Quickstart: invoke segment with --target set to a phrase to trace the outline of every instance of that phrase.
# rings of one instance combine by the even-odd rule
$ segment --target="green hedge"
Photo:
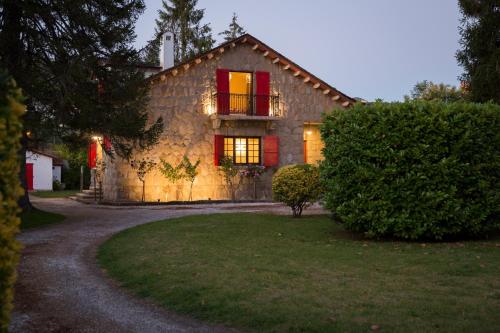
[[[20,148],[20,140],[22,129],[20,118],[24,111],[20,90],[16,88],[14,82],[4,73],[0,71],[0,196],[0,318],[0,332],[7,331],[13,296],[13,287],[15,279],[15,272],[20,246],[14,238],[19,229],[20,220],[18,216],[19,210],[17,201],[22,192],[19,180],[19,167],[18,152]]]
[[[492,104],[417,102],[399,103],[374,103],[366,106],[357,105],[347,110],[336,110],[325,116],[321,132],[325,145],[324,153],[325,159],[321,167],[321,176],[326,189],[325,200],[326,206],[334,212],[350,230],[365,233],[369,236],[383,237],[387,236],[408,239],[438,239],[468,236],[479,236],[499,229],[500,191],[499,185],[500,165],[500,106]]]

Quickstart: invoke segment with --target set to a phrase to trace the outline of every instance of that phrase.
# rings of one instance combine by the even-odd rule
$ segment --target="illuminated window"
[[[249,112],[251,108],[252,79],[252,74],[245,72],[229,72],[229,82],[230,104],[230,109],[231,113],[240,113],[245,114]]]
[[[260,164],[260,138],[256,137],[224,137],[224,155],[232,158],[234,164]]]

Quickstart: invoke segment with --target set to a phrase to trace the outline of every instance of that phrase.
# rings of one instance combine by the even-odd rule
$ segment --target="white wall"
[[[61,171],[62,167],[59,165],[54,165],[52,169],[52,177],[53,181],[57,181],[61,182]]]
[[[44,155],[35,153],[27,150],[26,155],[26,163],[33,163],[33,190],[52,190],[52,183],[53,179],[52,172],[52,158]]]

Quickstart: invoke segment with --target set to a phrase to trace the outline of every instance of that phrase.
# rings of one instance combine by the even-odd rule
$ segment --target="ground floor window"
[[[232,158],[234,164],[260,164],[260,145],[261,145],[259,137],[224,137],[224,155]]]

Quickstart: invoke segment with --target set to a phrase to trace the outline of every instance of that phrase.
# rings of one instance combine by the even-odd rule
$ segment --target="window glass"
[[[238,164],[258,164],[260,161],[260,138],[234,137],[224,137],[224,152],[225,156],[229,156],[233,159],[233,163]]]

